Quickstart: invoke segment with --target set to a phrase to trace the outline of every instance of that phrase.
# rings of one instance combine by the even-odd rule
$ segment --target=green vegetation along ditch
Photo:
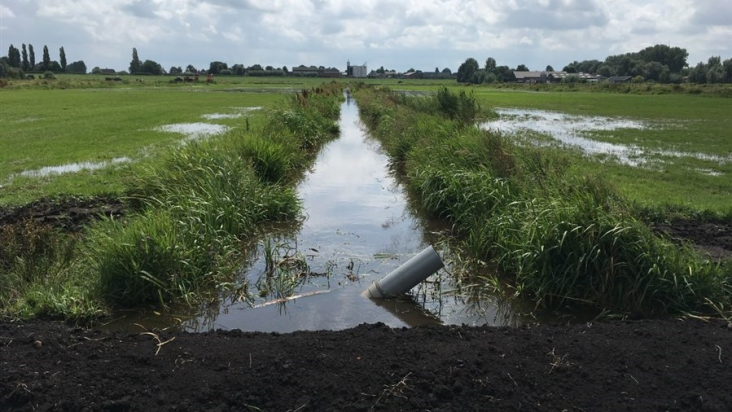
[[[285,109],[270,112],[262,127],[248,131],[235,131],[218,138],[190,142],[171,152],[160,162],[136,174],[128,184],[126,195],[136,211],[121,219],[96,222],[79,235],[66,235],[29,220],[23,224],[3,226],[0,237],[0,315],[25,318],[42,316],[79,320],[108,315],[113,307],[182,300],[195,302],[218,289],[243,289],[236,292],[246,293],[246,286],[231,283],[244,256],[242,244],[272,222],[297,219],[300,214],[300,206],[293,185],[311,162],[319,146],[338,135],[339,104],[343,97],[341,85],[331,84],[293,95]]]
[[[585,305],[616,312],[655,314],[687,312],[707,312],[728,308],[732,302],[732,263],[715,263],[699,255],[688,246],[680,246],[654,234],[643,219],[639,210],[602,177],[568,172],[574,161],[569,155],[558,150],[516,146],[499,135],[476,127],[474,123],[482,114],[474,98],[462,92],[455,94],[445,88],[430,98],[411,97],[390,91],[364,87],[357,91],[362,120],[405,173],[408,187],[428,212],[452,223],[461,240],[461,249],[476,262],[493,261],[517,293],[534,298],[545,308]]]

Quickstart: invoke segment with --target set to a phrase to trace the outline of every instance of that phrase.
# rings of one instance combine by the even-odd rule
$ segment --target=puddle
[[[651,156],[682,157],[689,157],[724,164],[732,161],[732,157],[724,157],[702,153],[686,152],[668,150],[646,149],[638,146],[617,144],[592,140],[589,136],[592,132],[625,129],[643,130],[649,128],[648,124],[640,121],[618,118],[612,118],[596,116],[581,116],[549,111],[528,109],[499,108],[495,110],[500,115],[500,119],[484,123],[482,127],[491,130],[495,130],[510,135],[519,135],[526,132],[531,132],[549,136],[567,146],[579,148],[588,155],[604,155],[614,157],[619,163],[631,166],[641,166],[649,164]],[[545,142],[536,142],[544,146]]]
[[[97,170],[105,168],[112,165],[131,162],[131,159],[127,157],[121,157],[110,160],[112,161],[94,162],[84,162],[68,164],[57,166],[50,166],[37,169],[24,171],[20,173],[20,176],[29,177],[43,177],[54,174],[73,173],[85,170]]]
[[[215,135],[222,134],[230,129],[224,125],[197,122],[195,123],[181,123],[165,125],[155,129],[163,132],[167,132],[183,134],[187,140],[195,140]]]
[[[205,114],[200,117],[208,120],[229,119],[233,119],[240,118],[246,116],[249,112],[263,109],[261,107],[239,107],[235,108],[239,112],[235,113],[219,113]]]

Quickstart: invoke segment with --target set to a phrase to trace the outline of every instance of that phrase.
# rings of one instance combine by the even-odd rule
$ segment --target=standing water
[[[240,275],[250,286],[249,293],[257,297],[254,302],[229,298],[196,317],[183,322],[183,327],[190,331],[205,331],[215,329],[239,329],[244,331],[287,332],[299,330],[345,329],[364,323],[382,322],[392,327],[432,324],[514,325],[521,322],[507,304],[497,304],[495,299],[470,299],[463,294],[450,293],[456,289],[447,273],[439,273],[419,287],[420,293],[397,300],[372,300],[360,295],[372,282],[381,279],[427,246],[435,223],[417,216],[410,210],[402,188],[390,171],[388,157],[379,151],[378,143],[370,139],[360,126],[357,106],[348,93],[341,109],[340,138],[327,144],[319,154],[312,171],[297,188],[306,216],[296,234],[274,235],[258,247],[257,258]],[[267,276],[269,262],[291,259],[296,256],[308,267],[303,272],[317,275],[276,280]]]

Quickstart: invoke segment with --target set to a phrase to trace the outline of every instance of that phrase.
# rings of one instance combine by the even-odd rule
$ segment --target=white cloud
[[[15,15],[11,9],[3,5],[0,5],[0,18],[15,18]]]
[[[688,49],[690,64],[713,55],[731,58],[732,3],[713,0],[533,0],[362,0],[357,2],[342,0],[24,0],[0,6],[1,27],[0,50],[6,50],[9,44],[32,43],[39,51],[45,43],[53,50],[63,46],[70,60],[84,60],[88,66],[113,67],[121,70],[128,66],[132,48],[136,46],[142,59],[154,59],[165,67],[191,64],[205,68],[210,61],[280,66],[304,64],[343,67],[347,59],[402,70],[412,67],[429,71],[436,66],[455,69],[469,56],[483,62],[487,56],[495,57],[499,65],[539,67],[561,67],[574,60],[603,59],[609,55],[634,51],[655,44],[670,44]]]

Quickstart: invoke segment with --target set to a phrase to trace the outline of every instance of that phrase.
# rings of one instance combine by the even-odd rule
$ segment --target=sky
[[[412,68],[424,71],[447,68],[454,71],[470,56],[482,65],[489,56],[512,68],[524,63],[532,70],[543,70],[548,64],[558,70],[575,60],[603,59],[610,55],[633,52],[659,43],[684,48],[689,52],[688,63],[692,66],[713,56],[732,59],[732,0],[328,0],[0,0],[0,55],[6,55],[10,44],[20,49],[22,43],[33,44],[37,61],[41,60],[43,47],[47,44],[52,60],[59,60],[59,48],[64,47],[68,63],[82,59],[90,70],[95,66],[127,71],[135,47],[141,60],[152,59],[168,70],[172,66],[208,68],[210,61],[291,68],[302,64],[345,69],[347,59],[353,64],[367,63],[369,70],[381,67],[402,71]]]

